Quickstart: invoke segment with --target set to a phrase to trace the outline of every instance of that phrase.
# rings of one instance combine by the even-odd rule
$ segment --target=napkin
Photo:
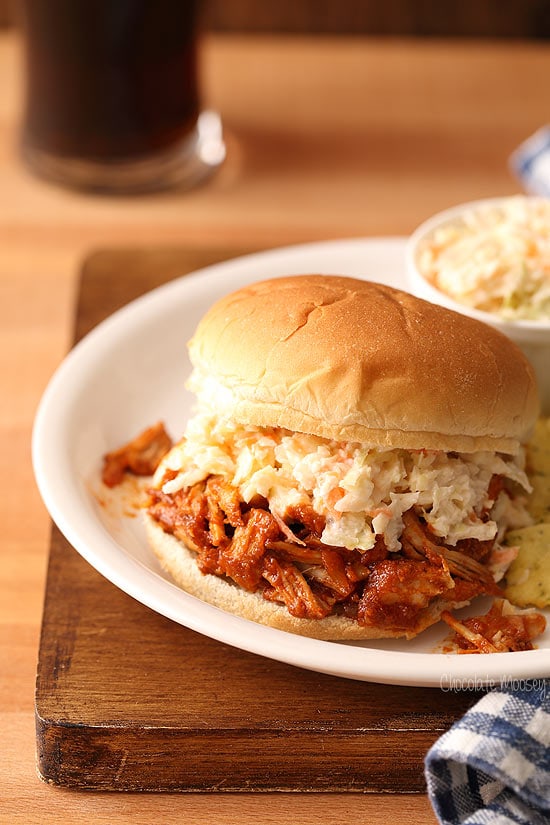
[[[432,746],[425,759],[425,773],[430,801],[438,819],[444,825],[550,825],[550,680],[540,679],[495,688],[486,694]]]
[[[509,164],[512,171],[522,184],[527,194],[546,197],[550,196],[550,125],[544,125],[524,141],[510,156]]]

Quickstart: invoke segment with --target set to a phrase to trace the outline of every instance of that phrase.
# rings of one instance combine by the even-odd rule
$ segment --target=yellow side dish
[[[515,606],[543,608],[550,605],[550,522],[531,526],[509,533],[507,537],[507,543],[519,547],[519,552],[517,557],[512,563],[506,574],[507,585],[505,591],[506,596]]]
[[[541,418],[537,423],[534,434],[528,447],[526,459],[528,476],[533,488],[533,492],[529,499],[528,510],[535,523],[545,522],[550,524],[550,418]]]
[[[539,608],[550,606],[550,417],[538,420],[534,435],[527,449],[527,468],[533,491],[528,504],[528,510],[535,523],[530,526],[510,532],[506,538],[506,544],[519,547],[518,557],[511,563],[506,575],[505,596],[514,604],[520,607],[532,606]]]

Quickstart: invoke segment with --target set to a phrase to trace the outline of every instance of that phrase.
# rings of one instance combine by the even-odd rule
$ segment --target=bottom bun
[[[361,640],[405,637],[409,640],[439,620],[442,612],[450,609],[455,605],[439,598],[420,613],[415,627],[407,630],[376,626],[362,626],[357,621],[343,616],[335,615],[319,619],[303,619],[292,616],[285,606],[268,601],[258,592],[250,592],[227,580],[212,574],[202,574],[196,562],[196,555],[171,534],[166,532],[148,513],[143,513],[148,540],[163,568],[183,590],[199,599],[234,615],[281,630],[308,637],[331,641]]]

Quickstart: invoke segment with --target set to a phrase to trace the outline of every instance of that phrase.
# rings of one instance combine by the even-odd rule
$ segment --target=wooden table
[[[340,237],[405,234],[430,213],[462,200],[516,192],[518,187],[506,168],[510,152],[548,117],[546,78],[550,77],[550,49],[543,44],[277,38],[212,37],[204,45],[205,97],[224,114],[229,160],[208,184],[191,193],[169,193],[133,199],[111,199],[66,192],[32,178],[18,162],[17,128],[20,99],[19,50],[15,34],[5,34],[0,39],[0,444],[1,467],[0,726],[2,738],[0,769],[0,821],[14,823],[162,822],[271,823],[338,823],[349,818],[364,822],[434,823],[427,797],[395,795],[162,795],[86,794],[46,787],[35,774],[33,695],[50,521],[34,485],[30,457],[30,434],[35,407],[48,379],[70,345],[76,283],[81,260],[96,248],[166,244],[227,249],[262,248],[302,241]]]

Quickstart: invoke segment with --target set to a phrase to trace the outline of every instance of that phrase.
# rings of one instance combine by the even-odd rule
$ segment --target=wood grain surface
[[[342,0],[335,2],[298,3],[294,0],[226,0],[208,0],[204,5],[205,26],[209,29],[235,32],[323,34],[414,36],[546,38],[550,30],[550,17],[546,4],[540,0],[524,0],[520,3],[503,3],[498,0],[467,0],[454,4],[443,4],[438,0],[425,0],[421,3],[412,3],[408,0],[391,0],[385,3],[367,3],[363,0]],[[13,25],[16,20],[16,0],[0,0],[0,25]]]
[[[84,793],[48,785],[37,780],[34,691],[51,523],[33,480],[30,445],[33,416],[46,383],[72,343],[81,265],[94,249],[185,248],[239,253],[244,248],[266,248],[298,242],[358,236],[405,235],[433,212],[464,200],[515,192],[520,187],[507,166],[511,151],[547,120],[550,48],[544,43],[378,39],[374,38],[215,36],[203,42],[202,59],[205,101],[222,113],[229,152],[223,169],[204,186],[192,192],[173,191],[139,198],[109,198],[66,191],[34,179],[19,161],[18,126],[23,101],[19,43],[14,33],[0,35],[0,520],[0,729],[3,733],[0,766],[0,822],[18,825],[189,823],[214,822],[221,825],[340,823],[344,821],[430,825],[436,822],[425,794],[266,793]]]
[[[102,579],[54,529],[39,660],[36,704],[38,765],[42,779],[54,784],[89,790],[176,791],[281,791],[424,792],[423,759],[428,748],[464,711],[477,695],[355,682],[306,671],[232,648],[186,629],[150,611]]]
[[[232,648],[186,629],[158,615],[116,589],[83,561],[54,527],[52,539],[38,666],[36,703],[38,767],[42,778],[53,784],[96,790],[298,791],[424,792],[423,757],[434,740],[462,715],[478,694],[370,684],[313,673]],[[210,250],[143,249],[99,251],[84,263],[77,306],[75,332],[76,341],[119,306],[168,280],[226,257]]]

